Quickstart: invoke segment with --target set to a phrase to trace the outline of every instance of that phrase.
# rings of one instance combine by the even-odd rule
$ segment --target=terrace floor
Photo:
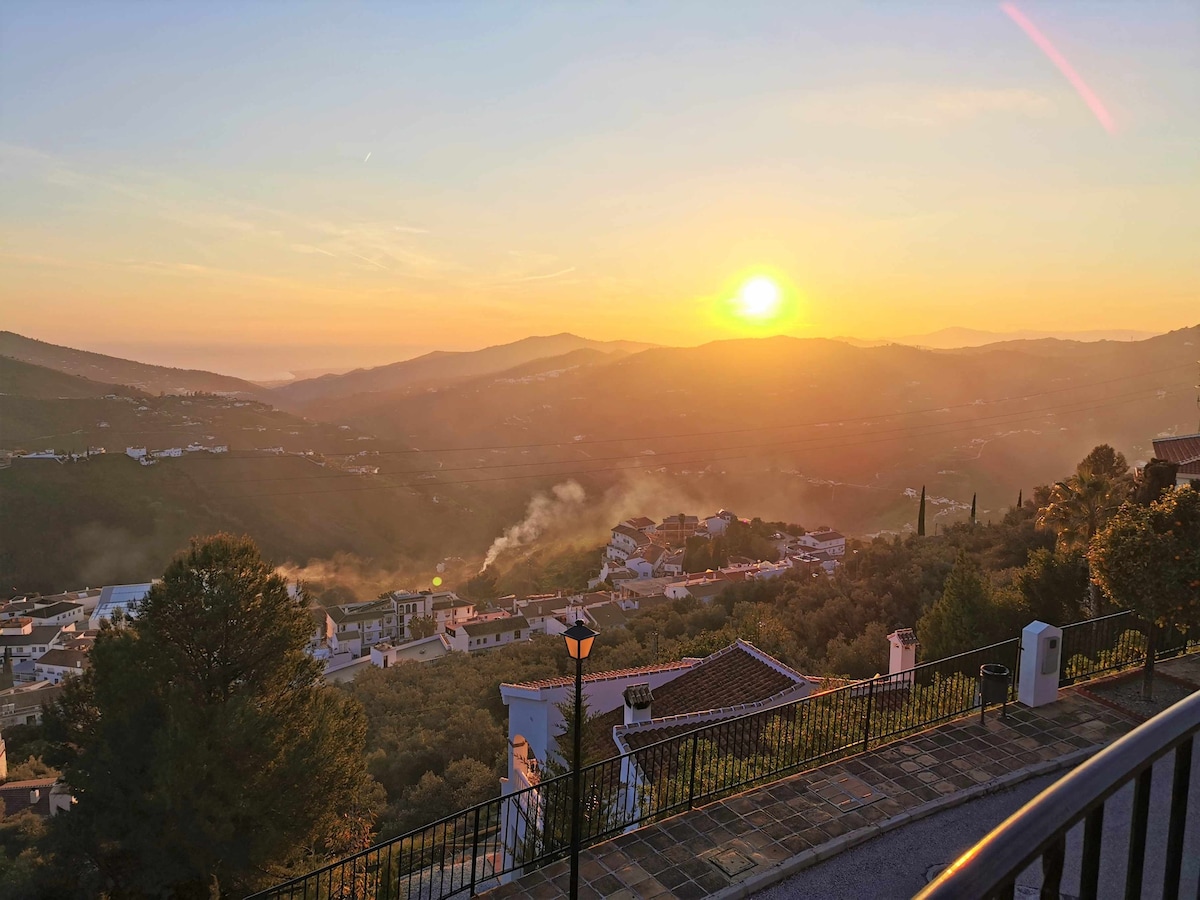
[[[686,812],[583,850],[580,859],[580,897],[650,900],[656,898],[745,897],[800,870],[911,821],[1031,778],[1074,766],[1137,725],[1136,719],[1088,694],[1084,685],[1061,690],[1058,702],[1035,710],[1009,703],[1007,719],[990,709],[982,726],[977,713],[863,753]],[[567,896],[568,864],[564,859],[484,894],[490,900],[521,896],[544,900]],[[1158,663],[1158,671],[1200,686],[1200,653]]]

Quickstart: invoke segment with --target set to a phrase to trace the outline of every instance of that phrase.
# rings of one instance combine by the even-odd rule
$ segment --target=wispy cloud
[[[99,173],[88,171],[32,148],[0,143],[0,167],[21,177],[33,176],[44,183],[74,190],[85,196],[118,196],[131,211],[158,218],[186,229],[258,242],[280,251],[338,259],[355,267],[392,272],[407,277],[433,277],[454,271],[458,267],[415,244],[414,239],[429,233],[424,227],[394,222],[343,222],[266,207],[217,194],[203,184],[149,172]]]
[[[1005,115],[1032,118],[1045,118],[1055,115],[1057,108],[1052,98],[1038,92],[1022,88],[966,88],[950,89],[909,86],[878,85],[806,96],[789,104],[795,116],[807,122],[826,125],[848,125],[883,128],[900,126],[943,127],[966,123],[993,115]]]
[[[576,271],[576,267],[572,266],[555,272],[543,274],[531,275],[513,279],[503,283],[513,284],[536,281],[555,279]]]

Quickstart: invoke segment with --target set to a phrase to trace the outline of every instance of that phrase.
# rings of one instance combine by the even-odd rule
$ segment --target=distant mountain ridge
[[[127,385],[152,393],[207,392],[236,393],[259,398],[266,393],[261,387],[245,380],[202,370],[178,369],[148,364],[52,344],[6,331],[0,331],[0,356],[85,378],[101,383]]]
[[[579,350],[590,349],[605,352],[634,353],[656,346],[648,343],[625,341],[594,341],[568,333],[546,336],[533,336],[513,342],[472,351],[436,351],[389,365],[357,370],[341,375],[328,375],[296,382],[273,389],[272,400],[283,408],[306,412],[311,404],[355,395],[395,390],[427,382],[446,382],[504,371],[539,359],[559,356]]]
[[[851,337],[838,337],[833,339],[861,347],[870,347],[896,343],[933,349],[955,349],[984,346],[989,344],[1052,339],[1062,341],[1088,342],[1144,340],[1155,336],[1157,332],[1127,329],[1108,329],[1069,331],[1020,330],[1008,332],[999,332],[959,327],[949,327],[922,334],[898,336],[894,338],[867,340]]]

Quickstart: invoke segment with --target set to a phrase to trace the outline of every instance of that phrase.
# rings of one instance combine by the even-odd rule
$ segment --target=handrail
[[[966,897],[985,898],[999,887],[1010,882],[1104,801],[1172,750],[1200,733],[1200,692],[1196,692],[1134,729],[1038,795],[976,844],[926,888],[915,896],[914,900],[947,900]]]

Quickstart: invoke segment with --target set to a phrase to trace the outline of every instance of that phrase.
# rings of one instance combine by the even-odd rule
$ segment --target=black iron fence
[[[794,702],[701,726],[630,733],[630,752],[580,769],[583,817],[579,838],[584,846],[721,796],[875,746],[979,708],[979,666],[996,662],[1017,670],[1019,639],[1013,639],[899,672],[825,691]],[[543,866],[565,856],[571,845],[570,772],[523,787],[254,895],[257,900],[438,900],[495,886],[502,876]]]
[[[1097,897],[1103,871],[1107,895],[1115,896],[1123,882],[1123,897],[1136,899],[1144,896],[1179,897],[1185,857],[1185,831],[1196,828],[1200,810],[1193,805],[1190,825],[1188,800],[1196,736],[1200,729],[1200,693],[1195,693],[1132,731],[1037,796],[985,838],[917,896],[917,900],[1013,897],[1018,878],[1040,859],[1041,897],[1077,896],[1089,900]],[[1106,827],[1105,816],[1114,794],[1132,782],[1133,794],[1127,829]],[[1156,780],[1164,800],[1151,815],[1151,791]],[[1082,840],[1068,840],[1068,832],[1082,822]],[[1068,847],[1078,866],[1067,867]],[[1174,751],[1171,767],[1163,758]],[[1199,889],[1188,885],[1188,897]],[[1064,870],[1076,873],[1064,880]],[[1039,880],[1033,872],[1027,880]],[[1109,809],[1110,821],[1117,810]]]
[[[1060,686],[1065,686],[1103,674],[1143,664],[1146,652],[1146,636],[1141,622],[1129,610],[1064,626],[1061,649]],[[1188,650],[1189,642],[1184,634],[1175,628],[1159,630],[1155,659],[1172,657]]]
[[[583,817],[580,836],[583,847],[710,800],[865,750],[979,708],[979,666],[995,662],[1011,668],[1010,700],[1016,696],[1021,641],[1015,638],[900,672],[855,683],[775,707],[697,727],[681,726],[628,734],[629,752],[580,769]],[[254,895],[251,900],[436,900],[493,888],[503,876],[532,870],[565,857],[571,845],[570,773],[547,779],[531,773],[530,784]],[[1146,642],[1136,619],[1127,611],[1066,626],[1063,630],[1060,683],[1064,685],[1143,662]],[[1188,646],[1181,634],[1162,634],[1156,658],[1176,655]]]

